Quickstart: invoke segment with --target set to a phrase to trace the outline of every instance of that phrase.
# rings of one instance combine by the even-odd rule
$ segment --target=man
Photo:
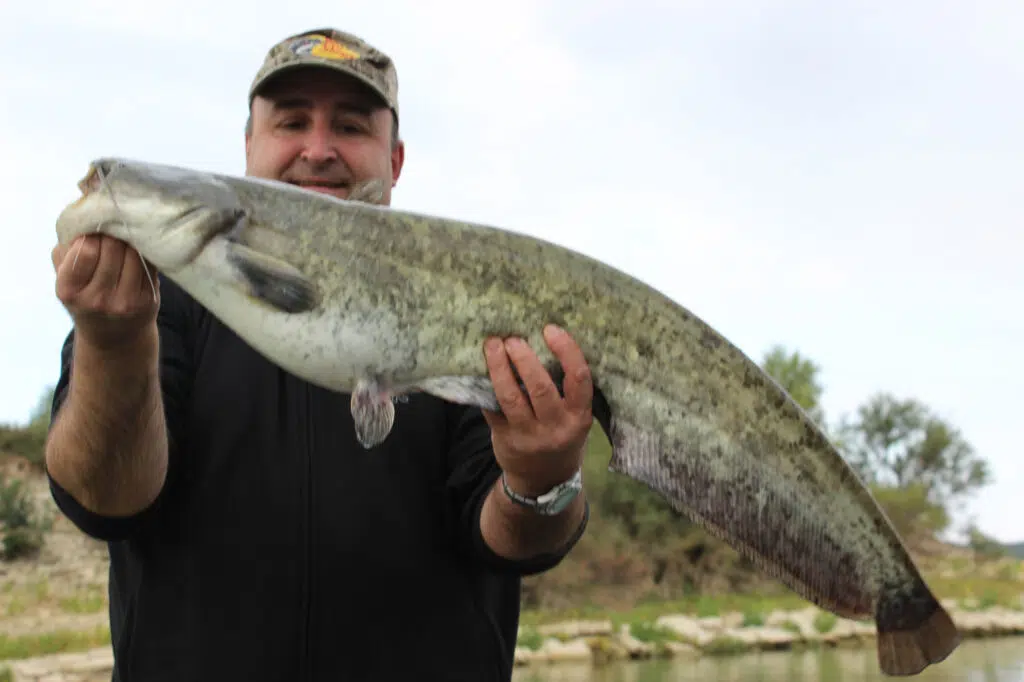
[[[55,501],[80,530],[110,543],[110,613],[116,680],[123,682],[340,680],[509,680],[518,621],[520,576],[555,567],[583,533],[589,512],[578,474],[591,421],[592,384],[580,348],[564,333],[546,329],[547,342],[567,370],[563,398],[526,343],[511,339],[485,344],[484,353],[503,412],[485,413],[420,394],[398,402],[395,429],[383,444],[367,451],[357,444],[347,398],[309,385],[271,365],[172,283],[162,278],[155,302],[138,255],[117,240],[93,235],[53,251],[57,295],[75,321],[63,351],[45,460]],[[356,183],[384,179],[386,204],[403,166],[405,149],[398,133],[397,77],[390,58],[352,35],[325,29],[290,37],[271,49],[252,85],[245,143],[247,173],[346,197]],[[520,391],[513,366],[528,390]]]

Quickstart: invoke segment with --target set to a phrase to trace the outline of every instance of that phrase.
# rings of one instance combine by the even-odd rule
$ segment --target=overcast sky
[[[358,3],[253,1],[155,3],[9,0],[0,4],[0,182],[7,248],[1,249],[0,421],[23,421],[58,372],[58,352],[70,322],[54,295],[50,257],[54,220],[93,156],[118,155],[241,174],[246,89],[269,44],[293,32],[330,24],[356,32],[390,53],[397,60],[407,161],[394,206],[486,222],[548,238],[602,259],[667,292],[757,359],[774,342],[798,349],[821,364],[827,414],[836,419],[881,389],[922,400],[958,427],[992,466],[997,481],[969,507],[986,531],[1005,541],[1024,540],[1018,509],[1024,470],[1020,453],[1024,331],[1024,132],[1024,44],[1020,39],[1024,2],[858,1],[695,2],[662,0],[487,3],[418,0]]]

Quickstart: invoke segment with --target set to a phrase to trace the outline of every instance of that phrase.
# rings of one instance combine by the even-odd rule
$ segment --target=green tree
[[[864,480],[877,485],[905,489],[913,483],[922,486],[930,501],[946,509],[990,482],[990,471],[986,461],[979,457],[957,428],[935,414],[921,402],[914,399],[899,399],[888,393],[881,392],[874,395],[858,409],[854,418],[842,425],[844,455]]]
[[[763,370],[777,381],[820,427],[824,427],[824,412],[820,405],[823,387],[819,379],[820,366],[797,351],[790,352],[783,345],[775,345],[766,352],[761,364]]]
[[[1010,555],[1008,548],[999,543],[998,541],[981,531],[977,524],[972,521],[966,528],[966,533],[968,545],[975,552],[985,558],[1002,558]]]

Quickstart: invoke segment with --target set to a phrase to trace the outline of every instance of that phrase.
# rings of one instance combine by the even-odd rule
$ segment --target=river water
[[[902,679],[924,682],[1024,682],[1024,637],[1008,637],[988,640],[967,640],[945,661],[912,678],[889,678],[879,671],[874,648],[829,649],[747,654],[734,656],[616,663],[596,667],[564,663],[516,668],[512,682],[832,682],[891,682]]]

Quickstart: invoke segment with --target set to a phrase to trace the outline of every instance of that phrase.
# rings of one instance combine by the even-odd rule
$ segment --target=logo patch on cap
[[[337,41],[322,35],[312,35],[303,37],[291,43],[290,48],[293,53],[298,56],[312,56],[325,59],[348,60],[360,58],[360,54]]]

